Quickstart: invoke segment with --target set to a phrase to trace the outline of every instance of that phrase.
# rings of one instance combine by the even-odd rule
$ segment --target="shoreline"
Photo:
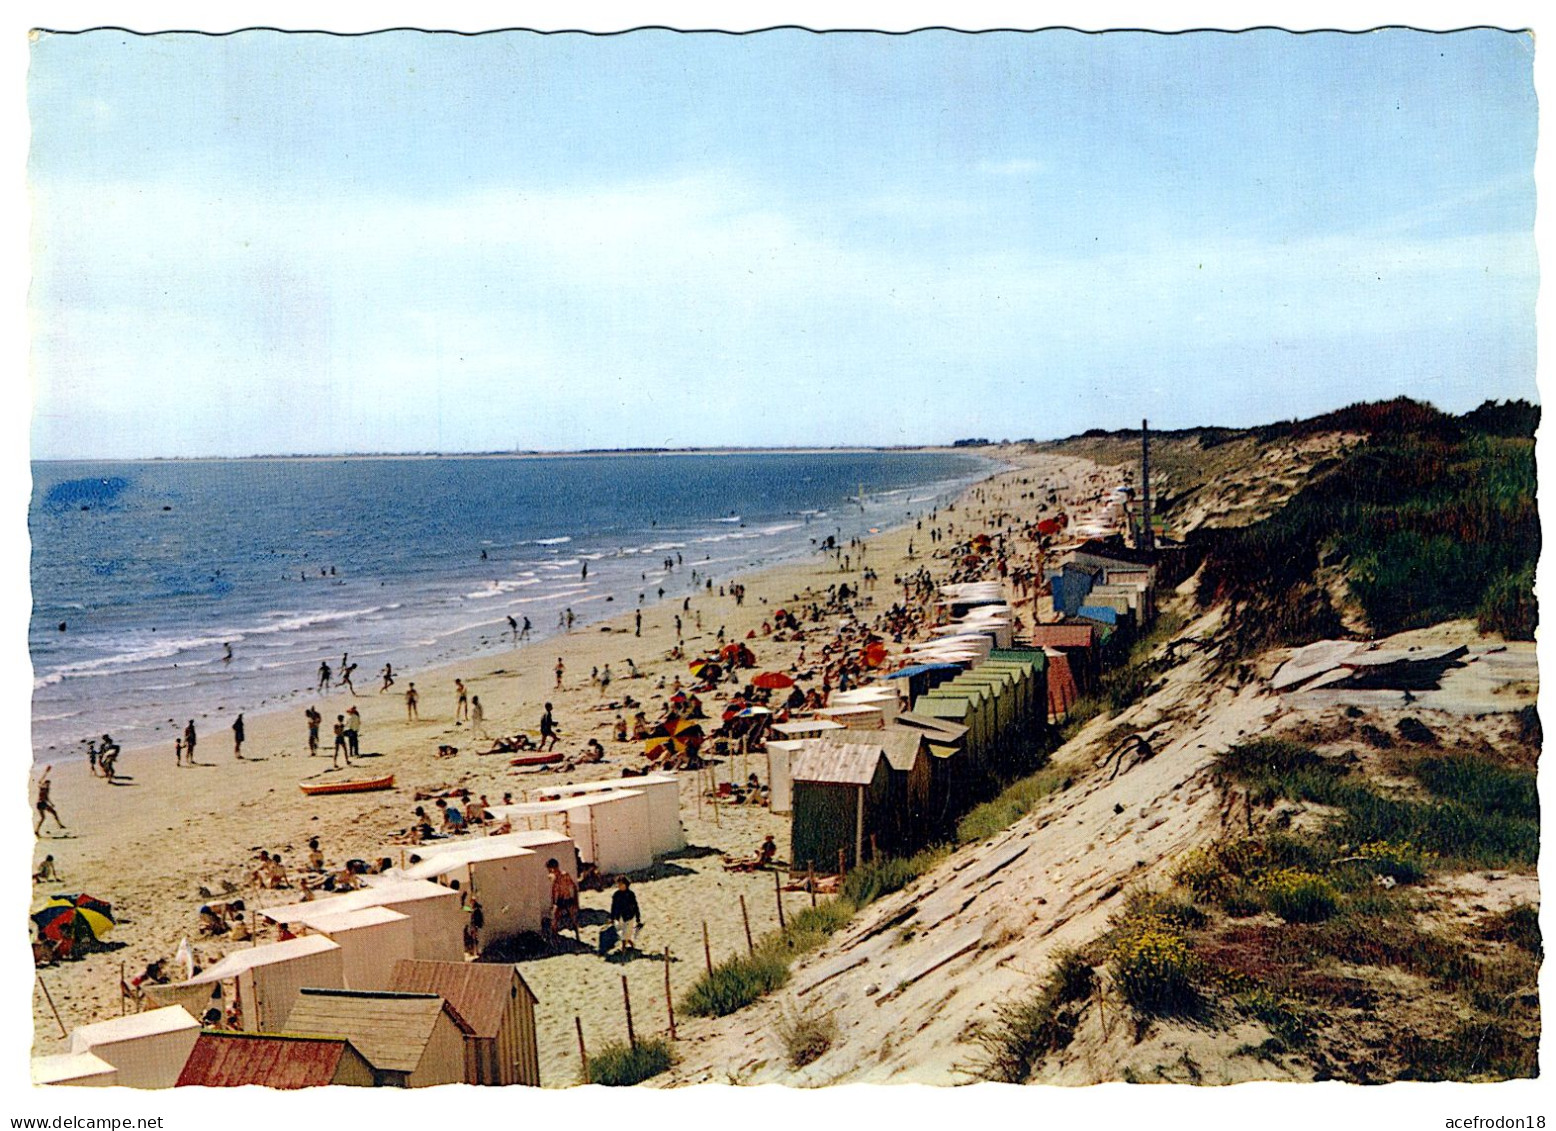
[[[325,453],[129,457],[117,458],[81,457],[51,457],[29,459],[30,464],[148,464],[238,462],[428,461],[445,460],[542,460],[546,459],[752,455],[911,454],[922,453],[978,455],[990,459],[1001,458],[987,454],[991,450],[1002,450],[1004,445],[958,446],[925,444],[876,446],[864,445],[783,447],[779,446],[743,447],[693,447],[551,450],[526,450],[507,452]]]
[[[170,743],[126,747],[117,767],[130,778],[116,787],[88,775],[81,763],[56,765],[54,799],[71,835],[35,839],[33,861],[51,852],[70,890],[86,890],[113,903],[122,923],[114,937],[128,946],[63,964],[44,973],[68,1027],[118,1013],[119,963],[133,976],[151,959],[169,955],[186,935],[197,948],[214,952],[194,935],[199,886],[217,892],[222,880],[244,885],[256,849],[280,852],[289,868],[301,864],[309,836],[318,835],[329,861],[380,856],[391,832],[410,823],[413,793],[464,787],[492,801],[552,782],[619,778],[624,767],[642,764],[641,743],[617,744],[610,733],[615,712],[588,678],[590,666],[610,663],[618,675],[612,694],[630,693],[653,718],[665,698],[656,681],[687,675],[685,661],[669,660],[675,614],[684,617],[687,658],[712,646],[721,625],[733,641],[753,632],[759,670],[788,670],[802,645],[777,643],[759,634],[763,617],[808,590],[859,580],[859,565],[843,573],[829,555],[814,554],[739,575],[747,593],[742,607],[730,593],[692,598],[689,614],[675,601],[644,609],[642,637],[635,635],[632,609],[580,630],[506,652],[491,652],[417,673],[421,719],[407,723],[399,682],[390,694],[327,695],[248,715],[244,762],[235,761],[227,730],[202,733],[196,767],[174,767]],[[698,775],[682,773],[682,821],[698,853],[663,862],[637,887],[651,925],[646,950],[671,949],[677,995],[701,973],[701,925],[706,918],[716,960],[745,947],[737,896],[745,896],[757,934],[777,925],[772,876],[723,873],[718,853],[750,853],[764,834],[774,833],[787,860],[789,821],[760,809],[704,807],[699,817]],[[661,963],[603,964],[591,950],[520,963],[521,972],[542,1001],[537,1013],[545,1083],[566,1084],[577,1067],[572,1018],[582,1016],[593,1043],[616,1037],[623,971],[646,1003],[663,999]],[[489,735],[536,730],[543,703],[554,702],[565,754],[578,754],[589,737],[601,740],[610,761],[562,773],[512,771],[505,759],[474,756],[469,730],[452,719],[455,677],[483,701]],[[358,771],[331,771],[327,736],[316,761],[306,755],[303,706],[313,703],[329,719],[354,701],[362,711],[364,763]],[[868,538],[866,564],[880,573],[871,616],[901,595],[890,583],[894,573],[928,564],[941,573],[946,560],[904,553],[909,540],[930,549],[911,520]],[[966,514],[1012,509],[1003,483],[1083,462],[1036,454],[972,483],[941,513],[963,528]],[[394,791],[322,799],[303,796],[298,779],[397,774]],[[59,1051],[64,1042],[40,995],[34,1001],[35,1053]],[[296,890],[245,892],[255,908],[293,902]],[[585,892],[584,911],[603,909],[607,895]],[[623,655],[636,657],[641,678],[627,679]],[[441,743],[459,747],[459,754],[443,760],[432,753]],[[560,691],[553,669],[559,654],[566,667]],[[708,696],[707,711],[716,718],[721,705]],[[34,904],[51,889],[34,884]],[[805,901],[785,896],[791,914]],[[738,759],[722,772],[743,771]]]
[[[376,670],[387,660],[394,662],[402,689],[405,669],[435,677],[444,668],[485,664],[509,652],[502,642],[507,635],[506,614],[521,615],[520,605],[539,623],[532,635],[536,644],[562,635],[549,620],[569,605],[580,615],[576,632],[614,616],[631,616],[633,593],[648,589],[648,600],[637,606],[647,613],[685,598],[688,574],[713,569],[726,584],[755,570],[777,568],[816,556],[815,538],[806,546],[798,525],[810,525],[810,519],[796,514],[755,522],[757,528],[784,522],[778,538],[727,542],[735,561],[698,562],[688,547],[685,565],[656,582],[665,595],[654,598],[655,581],[642,583],[627,576],[639,567],[608,563],[588,583],[589,592],[547,591],[538,586],[519,602],[455,601],[464,584],[455,573],[442,578],[441,588],[419,575],[393,576],[378,582],[394,588],[362,589],[360,582],[350,596],[332,599],[356,603],[352,610],[328,606],[332,590],[325,590],[325,603],[308,616],[340,636],[344,621],[361,613],[405,610],[361,627],[360,639],[307,642],[302,634],[278,652],[260,654],[274,662],[262,664],[268,675],[241,659],[228,679],[220,664],[197,652],[184,651],[158,662],[184,661],[194,675],[178,676],[176,662],[170,668],[113,671],[63,698],[50,694],[43,710],[63,712],[39,717],[36,703],[45,683],[58,683],[57,674],[34,671],[31,682],[34,704],[29,713],[32,765],[86,761],[84,730],[92,736],[108,731],[127,749],[153,747],[176,736],[189,716],[226,727],[238,711],[246,716],[298,707],[313,700],[314,673],[319,660],[347,650],[360,659],[357,686],[364,691],[377,686]],[[864,526],[892,514],[890,530],[915,519],[903,516],[889,497],[930,491],[923,503],[943,503],[1010,467],[1010,463],[979,455],[982,466],[961,475],[929,480],[920,486],[867,497],[870,508],[884,513],[867,516],[863,511],[837,520],[844,525]],[[223,628],[203,624],[182,634],[199,638],[213,654],[222,639],[241,641],[252,634],[270,640],[273,627],[240,609],[232,612]],[[136,698],[118,693],[113,681],[149,679],[156,683],[175,681],[167,696]],[[567,536],[561,557],[582,557],[593,563],[601,560],[589,532]],[[622,533],[623,545],[635,545],[633,538],[652,539],[669,537],[660,530]],[[548,570],[555,566],[543,558],[509,564],[509,569]],[[742,521],[741,532],[695,540],[700,543],[753,538]],[[541,573],[541,581],[565,585],[565,575]],[[502,588],[512,581],[492,582],[494,595],[519,596]],[[114,705],[113,718],[92,706],[101,701]],[[103,663],[88,654],[84,667]],[[177,728],[169,729],[168,716],[178,718]],[[285,602],[292,596],[277,593],[274,599]],[[467,584],[479,588],[481,584],[472,576]],[[68,727],[51,725],[69,719]],[[732,565],[738,572],[723,574]],[[108,461],[117,466],[130,461]]]

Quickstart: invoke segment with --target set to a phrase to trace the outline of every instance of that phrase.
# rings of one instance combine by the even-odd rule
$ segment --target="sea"
[[[816,553],[828,535],[845,542],[916,520],[1000,466],[971,452],[675,453],[527,457],[307,458],[122,462],[35,462],[29,518],[33,604],[29,641],[34,677],[32,729],[35,759],[54,762],[84,756],[86,740],[110,732],[124,746],[172,739],[188,718],[223,731],[237,712],[266,709],[312,696],[321,660],[335,669],[349,653],[359,693],[374,694],[383,664],[393,663],[399,690],[427,666],[502,652],[522,663],[544,663],[544,642],[571,608],[576,630],[629,611],[681,600],[712,578],[715,588],[745,571]],[[507,617],[531,621],[531,643],[514,650]]]

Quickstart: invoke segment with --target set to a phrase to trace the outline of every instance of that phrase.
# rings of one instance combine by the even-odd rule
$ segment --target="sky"
[[[30,49],[33,457],[68,458],[664,446],[947,443],[959,437],[1050,438],[1098,427],[1258,424],[1405,393],[1460,412],[1487,398],[1536,397],[1533,37],[1489,30],[1440,35],[1399,30],[1360,35],[991,33],[686,35],[653,31],[609,38],[517,32],[470,38],[399,32],[357,38],[254,32],[231,36],[41,35]]]

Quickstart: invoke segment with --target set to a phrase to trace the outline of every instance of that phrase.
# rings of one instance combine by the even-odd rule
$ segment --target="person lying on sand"
[[[723,861],[726,871],[747,872],[765,869],[771,866],[776,856],[776,843],[773,835],[769,834],[765,838],[755,855],[751,857],[737,859],[725,856]]]
[[[458,748],[447,744],[438,745],[436,756],[442,758],[450,757],[458,754]]]
[[[591,737],[587,742],[585,751],[578,758],[578,762],[583,764],[599,763],[605,761],[605,750],[598,740]]]

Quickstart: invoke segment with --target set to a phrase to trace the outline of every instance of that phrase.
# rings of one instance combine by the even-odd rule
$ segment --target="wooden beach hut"
[[[910,703],[929,690],[950,679],[962,669],[960,665],[951,663],[917,662],[889,674],[884,678],[895,681],[905,681],[906,701]]]
[[[402,961],[396,965],[392,989],[399,992],[436,994],[446,1000],[466,1022],[470,1031],[464,1034],[465,1048],[464,1083],[478,1085],[518,1085],[541,1086],[535,1016],[537,999],[515,966],[496,963]]]
[[[200,1023],[182,1006],[171,1005],[81,1026],[71,1032],[68,1051],[73,1054],[91,1054],[114,1068],[118,1085],[142,1089],[170,1088],[174,1085],[200,1031]]]
[[[201,1033],[175,1086],[234,1087],[253,1085],[283,1090],[330,1086],[375,1086],[373,1068],[346,1038],[264,1033],[260,1034],[208,1031]]]
[[[379,1086],[416,1088],[463,1082],[465,1066],[465,1039],[471,1028],[446,1000],[437,994],[309,988],[302,992],[294,1009],[290,1029],[302,1033],[345,1037],[361,1054],[373,1070],[374,1082]]]
[[[797,870],[812,865],[820,872],[834,872],[840,857],[850,869],[858,863],[871,834],[885,833],[890,791],[889,768],[880,746],[872,743],[817,743],[797,755],[791,764],[793,783],[793,810],[791,818],[791,862]]]
[[[564,833],[572,839],[583,862],[592,864],[601,872],[616,874],[644,869],[652,865],[651,815],[647,794],[640,790],[621,789],[598,794],[491,808],[495,816],[532,829],[549,829]]]
[[[1096,629],[1091,624],[1068,624],[1034,625],[1026,634],[1035,648],[1057,650],[1070,658],[1070,674],[1082,691],[1091,691],[1098,685],[1101,670]]]
[[[850,730],[879,730],[885,725],[884,713],[879,706],[849,703],[820,709],[815,714],[820,718],[836,722]]]
[[[544,865],[546,857],[531,848],[519,846],[500,836],[472,840],[457,850],[438,853],[427,858],[409,862],[401,874],[407,879],[434,881],[449,887],[457,881],[462,892],[481,905],[483,925],[479,930],[479,943],[483,946],[527,932],[540,932],[545,911],[549,904],[550,879]]]
[[[686,848],[685,832],[680,819],[680,779],[670,774],[649,774],[645,776],[583,783],[542,786],[526,791],[526,800],[532,802],[573,797],[584,797],[627,789],[642,791],[647,795],[650,821],[650,849],[656,857]]]
[[[859,705],[875,707],[881,711],[884,724],[889,725],[901,710],[901,703],[895,686],[888,684],[871,684],[866,686],[833,693],[830,702],[832,706]]]

